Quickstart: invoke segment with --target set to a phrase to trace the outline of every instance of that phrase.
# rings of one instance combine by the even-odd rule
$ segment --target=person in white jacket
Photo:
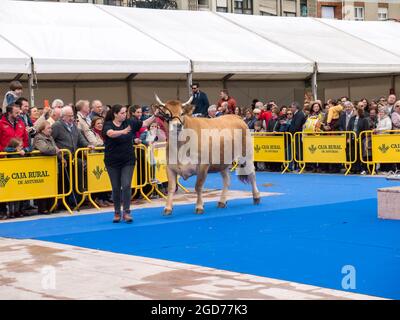
[[[393,130],[400,130],[400,100],[399,100],[395,103],[394,107],[394,111],[391,116],[391,118],[393,126]]]
[[[378,114],[378,121],[376,129],[374,129],[374,133],[378,133],[379,134],[386,130],[391,130],[392,128],[392,121],[388,114],[388,111],[384,108],[380,108]]]

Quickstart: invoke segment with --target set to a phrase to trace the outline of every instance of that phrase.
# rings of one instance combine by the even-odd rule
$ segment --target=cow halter
[[[178,119],[178,120],[183,126],[183,123],[179,116],[172,116],[172,113],[169,108],[168,108],[164,105],[162,109],[160,106],[156,106],[154,107],[158,110],[158,114],[157,117],[158,117],[162,120],[167,122],[168,123],[174,119]],[[167,111],[166,113],[163,109],[166,109]]]
[[[156,101],[160,104],[155,107],[158,111],[158,117],[164,121],[166,121],[168,123],[173,120],[176,119],[179,121],[182,126],[184,125],[183,120],[178,116],[172,116],[172,114],[171,110],[167,107],[166,108],[166,104],[161,101],[157,94],[155,94]],[[193,98],[193,96],[191,96],[189,100],[182,104],[182,107],[184,107],[192,102]],[[167,113],[162,109],[166,109],[168,113]],[[160,106],[161,104],[162,108]]]

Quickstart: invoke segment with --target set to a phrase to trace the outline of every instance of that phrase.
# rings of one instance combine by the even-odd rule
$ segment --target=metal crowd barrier
[[[61,200],[68,211],[72,214],[72,210],[68,205],[65,198],[72,193],[72,155],[70,151],[66,149],[62,149],[59,156],[44,156],[38,151],[27,153],[21,157],[18,152],[8,153],[4,152],[0,152],[0,202],[8,202],[32,200],[36,200],[50,198],[54,198],[54,202],[50,210],[51,212],[56,208],[58,200]]]
[[[104,147],[98,147],[92,150],[88,148],[81,148],[75,151],[75,163],[81,162],[83,165],[75,165],[75,176],[74,174],[75,188],[76,192],[82,196],[82,199],[75,209],[79,209],[88,197],[91,204],[98,209],[100,209],[93,199],[92,194],[104,192],[111,192],[112,190],[111,184],[108,176],[106,167],[104,163]],[[151,202],[151,201],[144,192],[143,189],[149,182],[147,166],[147,148],[143,145],[135,145],[134,150],[136,158],[136,163],[133,174],[132,183],[132,188],[134,191],[132,198],[139,192],[147,201]],[[79,177],[82,177],[80,181]]]
[[[282,174],[286,172],[289,168],[290,163],[293,161],[293,152],[290,151],[293,150],[293,143],[292,134],[288,132],[259,132],[255,133],[252,133],[254,150],[254,162],[268,162],[283,163],[283,169]]]
[[[387,130],[376,132],[370,130],[361,132],[359,136],[359,153],[361,162],[367,165],[369,171],[373,176],[376,172],[376,165],[383,163],[400,163],[400,130]]]
[[[79,149],[75,152],[74,160],[70,151],[62,148],[60,156],[42,156],[38,150],[20,157],[18,152],[10,153],[0,152],[0,202],[9,202],[50,198],[54,198],[54,203],[50,211],[56,208],[58,200],[61,200],[68,211],[72,212],[65,199],[72,194],[73,187],[72,178],[74,178],[74,186],[77,193],[82,195],[82,199],[75,209],[79,208],[84,202],[87,197],[94,207],[99,208],[92,198],[92,193],[111,192],[111,186],[104,162],[103,146],[92,150],[85,148]],[[349,131],[308,133],[298,132],[293,136],[289,133],[253,133],[254,149],[254,161],[282,163],[284,167],[282,173],[287,171],[290,163],[294,160],[299,164],[302,174],[307,163],[339,163],[345,166],[347,175],[353,165],[358,159],[367,165],[370,173],[375,175],[376,163],[400,163],[400,130],[388,130],[377,133],[373,131],[362,131],[357,139],[355,132]],[[158,184],[168,182],[166,170],[167,164],[167,150],[166,143],[156,143],[148,148],[143,145],[135,145],[136,163],[132,182],[133,196],[140,192],[144,199],[150,202],[149,195],[154,192],[165,198],[165,194],[159,189]],[[151,190],[146,194],[143,189],[147,185],[151,185]],[[178,181],[178,186],[188,192]],[[74,166],[74,176],[72,170]]]
[[[322,163],[343,164],[346,169],[345,176],[349,173],[353,164],[357,161],[357,137],[355,132],[351,131],[338,131],[336,132],[320,132],[316,133],[300,132],[295,133],[294,138],[294,158],[300,167],[300,175],[304,170],[307,163]]]

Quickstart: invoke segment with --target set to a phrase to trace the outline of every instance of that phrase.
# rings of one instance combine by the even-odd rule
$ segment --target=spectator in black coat
[[[350,120],[348,126],[348,130],[355,132],[357,139],[362,131],[366,131],[370,129],[369,119],[365,117],[365,112],[362,106],[357,106],[355,114]],[[350,149],[350,146],[354,158],[354,154],[357,153],[357,160],[353,167],[353,173],[361,173],[365,174],[365,168],[363,164],[360,160],[362,156],[365,159],[367,155],[368,142],[366,139],[366,135],[363,135],[362,148],[362,154],[360,154],[357,142],[354,139],[354,135],[350,135],[348,141],[351,145],[347,147]]]
[[[302,142],[298,135],[296,137],[295,134],[297,132],[301,132],[306,119],[305,115],[301,109],[300,111],[300,106],[298,102],[292,102],[290,109],[293,113],[293,117],[291,123],[289,127],[289,131],[293,136],[294,141],[295,145],[296,154],[298,154],[299,158],[299,160],[302,160]],[[294,163],[294,166],[297,166],[297,163]]]
[[[195,105],[195,110],[194,108],[193,114],[201,114],[201,116],[206,117],[208,116],[209,101],[207,96],[205,92],[200,91],[198,83],[193,83],[192,86],[192,91],[193,97],[192,104]]]
[[[300,110],[300,106],[298,102],[293,102],[290,107],[293,114],[293,116],[289,130],[293,135],[297,132],[301,132],[303,128],[303,126],[306,120],[304,113]]]
[[[338,123],[338,130],[341,131],[351,131],[351,127],[349,126],[350,122],[350,120],[354,115],[354,108],[353,104],[349,101],[345,101],[343,104],[344,110],[340,115],[339,118]]]

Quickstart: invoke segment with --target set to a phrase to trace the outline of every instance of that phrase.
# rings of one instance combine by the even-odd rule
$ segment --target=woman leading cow
[[[134,117],[127,120],[127,107],[120,105],[114,105],[107,113],[102,133],[104,138],[105,153],[104,160],[111,183],[113,198],[115,212],[113,222],[117,223],[121,221],[121,203],[122,201],[123,212],[122,219],[129,224],[133,221],[130,211],[131,188],[132,178],[135,162],[134,148],[132,144],[133,138],[140,129],[144,126],[148,126],[155,119],[155,115],[143,121]]]

